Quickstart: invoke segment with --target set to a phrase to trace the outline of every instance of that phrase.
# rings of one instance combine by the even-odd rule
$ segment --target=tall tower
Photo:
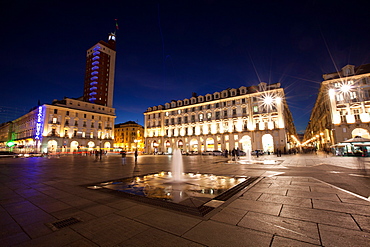
[[[87,50],[86,61],[86,68],[84,84],[84,101],[94,103],[105,106],[112,107],[113,103],[114,79],[115,70],[116,52],[116,37],[115,33],[110,33],[108,38],[108,42],[100,41],[91,48]]]

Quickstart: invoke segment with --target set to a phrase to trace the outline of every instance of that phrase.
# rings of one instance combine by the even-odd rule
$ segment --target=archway
[[[91,141],[89,141],[87,145],[88,146],[88,150],[91,151],[94,149],[95,145],[95,143]]]
[[[111,147],[111,143],[109,142],[105,142],[104,145],[104,150],[105,148],[107,152]]]
[[[78,150],[78,145],[79,145],[77,141],[72,141],[70,145],[70,151],[73,152],[77,152]]]
[[[263,150],[265,152],[272,152],[274,151],[273,138],[271,134],[266,134],[262,136],[262,140]]]
[[[171,154],[172,153],[172,149],[170,141],[167,140],[165,143],[165,147],[166,153]]]
[[[182,140],[179,140],[177,143],[177,147],[182,150],[183,150],[183,145],[184,145]]]
[[[192,139],[190,142],[190,151],[198,151],[198,143],[197,139]]]
[[[370,138],[370,136],[369,131],[363,128],[356,128],[352,131],[351,135],[352,133],[352,138],[357,137],[355,136],[359,136],[365,138]]]
[[[212,138],[207,138],[206,141],[206,150],[204,151],[213,151],[214,149],[214,139]]]
[[[244,135],[246,136],[243,136],[240,140],[242,150],[246,152],[249,151],[249,152],[252,151],[252,146],[251,137],[248,136],[248,135]]]
[[[53,153],[57,151],[57,146],[58,148],[57,143],[57,141],[55,140],[49,140],[47,144],[47,148],[48,152],[49,152]]]
[[[159,143],[158,145],[157,141],[153,141],[152,146],[154,155],[155,154],[157,154],[158,150]]]

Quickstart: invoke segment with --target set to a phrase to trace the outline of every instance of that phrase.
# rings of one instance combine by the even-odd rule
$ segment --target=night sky
[[[53,99],[76,98],[83,95],[83,91],[86,51],[100,40],[107,41],[108,33],[116,30],[114,19],[118,19],[116,75],[115,80],[114,106],[116,110],[116,124],[131,120],[143,125],[143,112],[149,107],[191,97],[192,92],[202,95],[230,88],[255,85],[260,82],[273,83],[280,82],[286,93],[287,100],[298,132],[303,132],[307,125],[323,74],[333,72],[348,64],[358,65],[370,62],[370,18],[364,1],[320,1],[316,0],[298,1],[173,1],[28,1],[5,1],[0,8],[1,79],[0,122],[13,120],[27,112],[39,103],[51,103]]]

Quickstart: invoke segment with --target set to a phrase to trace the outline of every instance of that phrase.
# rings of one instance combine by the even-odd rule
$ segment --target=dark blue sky
[[[177,100],[191,97],[191,93],[206,94],[232,87],[256,85],[261,81],[269,83],[280,82],[285,89],[288,104],[293,115],[297,131],[304,131],[314,104],[323,73],[330,73],[348,64],[358,65],[370,62],[370,35],[368,14],[363,1],[211,1],[87,1],[25,1],[5,1],[0,9],[1,51],[0,67],[1,75],[0,122],[16,119],[38,103],[39,99],[43,103],[51,103],[53,99],[61,99],[65,97],[80,97],[83,93],[83,87],[86,50],[100,40],[107,40],[108,33],[115,30],[114,18],[118,18],[116,72],[114,105],[117,114],[116,123],[132,120],[143,124],[143,113],[148,107],[166,103],[173,99]]]

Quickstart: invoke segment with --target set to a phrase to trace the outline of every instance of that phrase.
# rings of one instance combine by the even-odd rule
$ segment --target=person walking
[[[122,165],[126,164],[126,151],[121,151],[122,161]]]
[[[134,154],[135,158],[135,163],[137,161],[138,153],[138,151],[136,149]]]

